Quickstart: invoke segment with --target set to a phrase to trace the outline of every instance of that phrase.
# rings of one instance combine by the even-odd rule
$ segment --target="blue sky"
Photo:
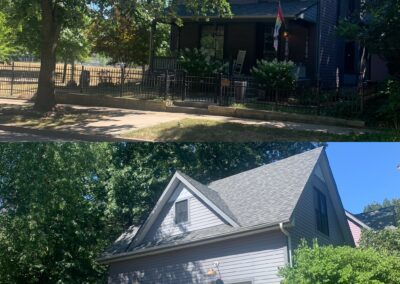
[[[334,176],[345,208],[353,213],[361,213],[365,205],[375,201],[381,202],[386,198],[400,198],[400,171],[396,168],[400,163],[400,143],[328,143],[327,153]]]

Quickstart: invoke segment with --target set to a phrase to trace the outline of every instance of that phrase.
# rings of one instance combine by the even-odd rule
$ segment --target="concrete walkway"
[[[99,138],[104,137],[119,139],[120,135],[126,132],[154,126],[165,122],[176,121],[188,118],[197,119],[217,120],[217,121],[257,125],[263,125],[267,127],[284,129],[310,131],[338,134],[349,134],[353,133],[360,134],[365,133],[365,130],[361,129],[331,126],[309,124],[301,123],[278,121],[264,121],[229,117],[192,114],[163,112],[132,110],[103,107],[90,107],[63,105],[76,110],[82,110],[86,113],[91,114],[86,118],[80,119],[72,124],[66,125],[58,125],[54,130],[78,134],[98,136]],[[0,106],[9,105],[16,105],[25,106],[33,104],[24,100],[6,99],[0,99]],[[3,125],[9,127],[16,126],[11,123],[3,123]]]

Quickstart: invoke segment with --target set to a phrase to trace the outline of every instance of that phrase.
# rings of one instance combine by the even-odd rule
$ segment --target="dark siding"
[[[337,38],[336,34],[335,27],[337,23],[338,13],[338,4],[337,0],[325,0],[321,2],[321,15],[320,28],[321,32],[320,53],[320,78],[324,86],[335,86],[336,82],[336,70],[338,66],[337,53]]]

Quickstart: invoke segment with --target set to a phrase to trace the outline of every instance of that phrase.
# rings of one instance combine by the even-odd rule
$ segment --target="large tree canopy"
[[[0,144],[0,283],[96,283],[105,281],[106,269],[97,263],[96,259],[104,249],[108,245],[129,226],[141,224],[152,208],[175,171],[179,169],[205,183],[316,147],[313,143],[196,144],[76,144],[72,143],[26,144],[15,144]]]
[[[44,111],[50,110],[55,106],[54,83],[54,76],[57,54],[57,48],[60,42],[60,37],[65,29],[78,29],[84,27],[86,16],[94,19],[103,17],[109,26],[104,26],[106,34],[110,36],[112,40],[121,42],[126,52],[125,45],[133,44],[142,54],[147,36],[145,32],[149,28],[147,24],[154,20],[156,15],[166,21],[176,20],[177,1],[163,1],[159,0],[149,1],[126,0],[8,0],[1,0],[0,7],[8,12],[16,27],[20,28],[20,40],[33,50],[40,50],[39,54],[41,61],[41,66],[35,108]],[[184,0],[178,2],[192,9],[194,17],[204,16],[210,13],[217,15],[228,15],[230,12],[228,0]],[[108,42],[107,48],[115,51],[115,46]],[[135,31],[132,35],[125,31]],[[117,17],[119,21],[112,21]],[[128,29],[123,25],[130,25]],[[120,57],[125,57],[123,53]]]

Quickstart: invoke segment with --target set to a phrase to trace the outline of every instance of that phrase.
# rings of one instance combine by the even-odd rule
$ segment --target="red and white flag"
[[[281,27],[284,22],[284,18],[280,2],[278,2],[278,12],[277,16],[276,21],[274,32],[274,47],[275,51],[278,51],[279,36]]]

